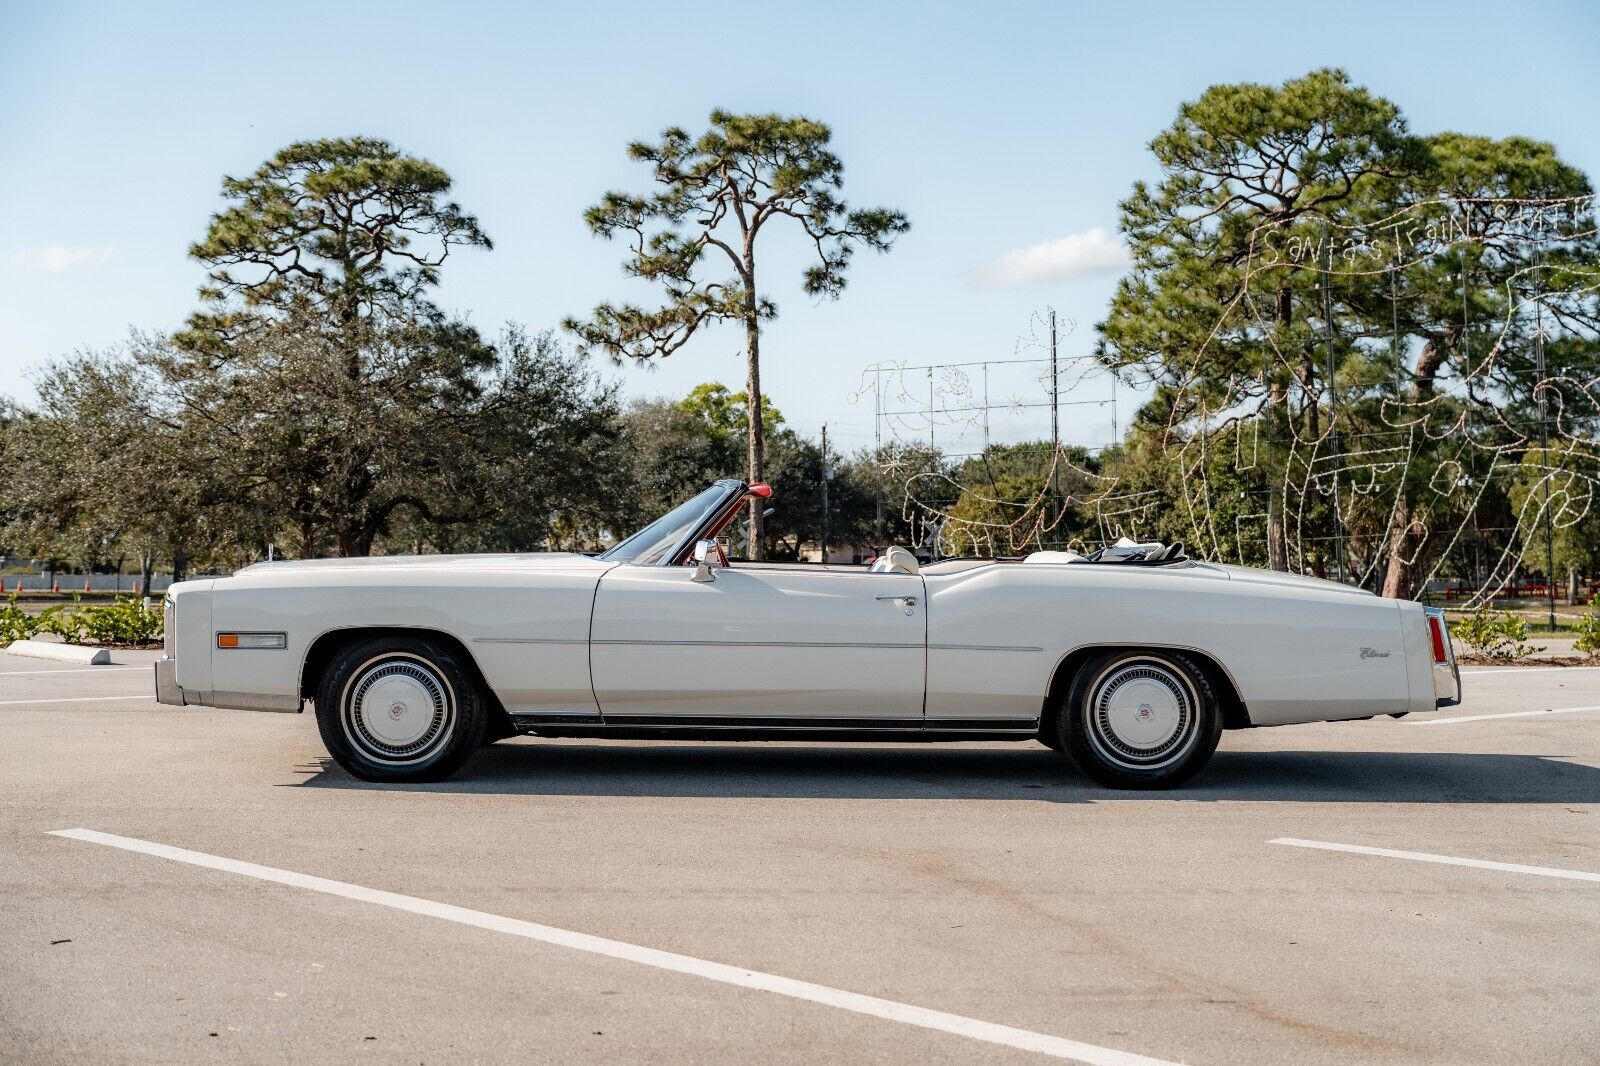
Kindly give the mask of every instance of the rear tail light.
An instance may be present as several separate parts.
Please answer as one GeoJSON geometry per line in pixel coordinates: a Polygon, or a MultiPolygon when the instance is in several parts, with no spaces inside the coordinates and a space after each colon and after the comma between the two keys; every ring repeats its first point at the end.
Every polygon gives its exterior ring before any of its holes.
{"type": "Polygon", "coordinates": [[[1446,663],[1448,659],[1445,636],[1444,623],[1442,619],[1435,615],[1429,615],[1427,619],[1431,638],[1433,658],[1434,663],[1446,663]]]}

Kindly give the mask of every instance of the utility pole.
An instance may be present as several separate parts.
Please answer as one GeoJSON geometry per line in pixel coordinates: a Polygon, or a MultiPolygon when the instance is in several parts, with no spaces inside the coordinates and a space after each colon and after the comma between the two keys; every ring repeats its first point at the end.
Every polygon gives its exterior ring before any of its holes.
{"type": "Polygon", "coordinates": [[[874,527],[875,549],[883,544],[884,530],[883,501],[883,483],[884,477],[882,431],[882,367],[880,363],[875,372],[875,412],[874,431],[875,449],[873,457],[875,492],[875,523],[874,527]]]}
{"type": "Polygon", "coordinates": [[[1049,341],[1051,386],[1050,390],[1051,400],[1051,422],[1053,447],[1059,453],[1060,445],[1059,418],[1059,382],[1056,313],[1052,307],[1049,312],[1049,341]]]}
{"type": "Polygon", "coordinates": [[[822,458],[821,465],[822,487],[821,546],[820,561],[824,566],[827,562],[827,549],[829,526],[829,482],[831,475],[828,453],[827,434],[827,425],[823,422],[821,430],[821,446],[822,458]]]}
{"type": "Polygon", "coordinates": [[[987,461],[988,450],[990,445],[990,410],[989,387],[989,363],[986,359],[982,364],[983,388],[983,453],[987,461]]]}
{"type": "Polygon", "coordinates": [[[1056,311],[1053,307],[1049,311],[1049,326],[1051,421],[1053,449],[1051,460],[1051,526],[1052,532],[1059,524],[1060,513],[1059,470],[1061,452],[1059,421],[1059,384],[1056,311]]]}

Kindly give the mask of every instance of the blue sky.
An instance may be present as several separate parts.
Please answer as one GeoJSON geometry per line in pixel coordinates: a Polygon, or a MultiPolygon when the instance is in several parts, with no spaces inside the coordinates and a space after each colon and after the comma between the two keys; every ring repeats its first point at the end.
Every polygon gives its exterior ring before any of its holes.
{"type": "MultiPolygon", "coordinates": [[[[640,188],[640,171],[623,156],[624,143],[673,123],[696,129],[712,107],[803,113],[832,124],[852,204],[888,204],[907,211],[914,228],[888,256],[860,255],[842,300],[818,305],[799,293],[800,245],[780,239],[763,273],[782,314],[764,340],[764,388],[797,427],[812,433],[823,420],[846,449],[871,439],[872,401],[849,403],[864,366],[883,359],[922,363],[1014,358],[1036,312],[1050,305],[1077,325],[1062,340],[1065,353],[1085,353],[1115,280],[1117,201],[1154,168],[1144,147],[1186,101],[1216,81],[1277,81],[1332,64],[1401,105],[1416,130],[1528,135],[1554,142],[1570,162],[1600,176],[1600,10],[1588,4],[1109,4],[739,5],[734,24],[715,5],[645,4],[109,4],[0,2],[0,394],[30,397],[29,368],[77,347],[113,344],[130,328],[171,329],[193,308],[201,270],[184,255],[218,205],[221,175],[246,173],[290,140],[357,133],[380,136],[444,166],[497,247],[451,258],[439,299],[490,331],[509,318],[543,329],[604,299],[649,297],[619,275],[620,249],[589,236],[580,212],[608,187],[640,188]]],[[[610,369],[630,394],[680,395],[702,380],[743,381],[740,338],[730,331],[706,334],[653,371],[610,369]]],[[[1110,409],[1089,404],[1067,409],[1063,438],[1091,443],[1111,436],[1110,409]]],[[[1048,433],[1041,411],[1015,413],[996,436],[1048,433]]],[[[997,383],[997,395],[1034,401],[1040,390],[1024,376],[997,383]]],[[[1105,399],[1108,388],[1091,380],[1072,395],[1105,399]]],[[[1135,397],[1120,394],[1123,423],[1135,397]]]]}

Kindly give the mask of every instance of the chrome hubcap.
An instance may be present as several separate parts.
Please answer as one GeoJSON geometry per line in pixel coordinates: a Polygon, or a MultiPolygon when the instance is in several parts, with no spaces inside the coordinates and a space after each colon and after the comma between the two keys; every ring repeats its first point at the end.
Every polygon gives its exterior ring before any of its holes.
{"type": "Polygon", "coordinates": [[[1125,660],[1115,664],[1102,675],[1094,689],[1089,708],[1089,734],[1096,748],[1110,761],[1133,768],[1148,769],[1167,765],[1183,757],[1196,734],[1199,700],[1188,680],[1165,666],[1149,660],[1125,660]]]}
{"type": "Polygon", "coordinates": [[[455,715],[455,705],[449,686],[427,661],[398,652],[372,660],[355,671],[344,695],[342,719],[347,738],[369,758],[391,764],[414,763],[428,756],[448,739],[455,715]]]}

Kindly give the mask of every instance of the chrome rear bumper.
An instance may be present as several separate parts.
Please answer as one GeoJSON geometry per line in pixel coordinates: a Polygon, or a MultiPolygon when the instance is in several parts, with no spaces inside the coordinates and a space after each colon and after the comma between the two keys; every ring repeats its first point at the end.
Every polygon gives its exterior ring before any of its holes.
{"type": "Polygon", "coordinates": [[[1459,706],[1462,696],[1461,679],[1444,611],[1434,607],[1424,607],[1425,616],[1436,617],[1443,639],[1446,662],[1432,662],[1432,675],[1436,707],[1459,706]]]}

